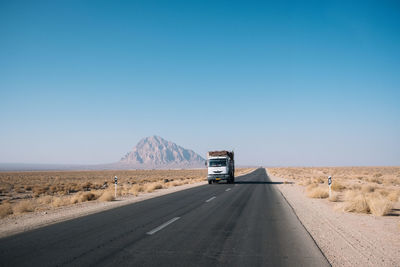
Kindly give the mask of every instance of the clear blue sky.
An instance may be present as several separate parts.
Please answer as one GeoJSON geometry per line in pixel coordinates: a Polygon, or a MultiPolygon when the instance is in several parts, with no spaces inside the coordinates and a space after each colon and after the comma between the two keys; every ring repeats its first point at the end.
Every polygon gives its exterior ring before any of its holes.
{"type": "Polygon", "coordinates": [[[238,164],[277,165],[400,165],[400,3],[396,1],[91,1],[0,1],[0,162],[51,163],[105,163],[117,161],[143,137],[155,134],[204,155],[210,149],[235,149],[238,164]]]}

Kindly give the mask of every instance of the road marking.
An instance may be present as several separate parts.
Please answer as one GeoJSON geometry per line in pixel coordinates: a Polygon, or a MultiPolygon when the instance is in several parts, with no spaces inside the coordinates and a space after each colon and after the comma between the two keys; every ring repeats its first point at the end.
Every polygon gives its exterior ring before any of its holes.
{"type": "Polygon", "coordinates": [[[228,188],[224,191],[230,191],[231,189],[232,188],[228,188]]]}
{"type": "Polygon", "coordinates": [[[180,219],[180,217],[176,217],[172,219],[159,226],[148,232],[147,233],[148,235],[152,235],[157,232],[161,230],[170,224],[171,224],[179,219],[180,219]]]}
{"type": "Polygon", "coordinates": [[[209,199],[204,202],[209,202],[216,198],[214,195],[213,197],[212,197],[209,199]]]}

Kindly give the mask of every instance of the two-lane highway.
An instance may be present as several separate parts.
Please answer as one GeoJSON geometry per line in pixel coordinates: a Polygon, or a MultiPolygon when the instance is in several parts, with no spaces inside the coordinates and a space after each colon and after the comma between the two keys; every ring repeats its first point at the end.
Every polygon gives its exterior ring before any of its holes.
{"type": "Polygon", "coordinates": [[[0,239],[0,265],[7,266],[102,265],[107,266],[212,266],[216,265],[233,266],[329,266],[328,262],[277,189],[269,179],[264,169],[260,169],[239,178],[235,184],[222,184],[201,186],[88,216],[68,221],[6,238],[0,239]]]}

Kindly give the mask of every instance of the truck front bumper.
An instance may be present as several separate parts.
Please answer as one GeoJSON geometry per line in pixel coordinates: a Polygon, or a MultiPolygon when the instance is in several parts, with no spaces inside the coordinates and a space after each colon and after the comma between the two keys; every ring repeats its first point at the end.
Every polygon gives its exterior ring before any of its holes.
{"type": "Polygon", "coordinates": [[[207,177],[208,181],[213,181],[228,180],[230,179],[230,175],[228,174],[209,174],[207,177]]]}

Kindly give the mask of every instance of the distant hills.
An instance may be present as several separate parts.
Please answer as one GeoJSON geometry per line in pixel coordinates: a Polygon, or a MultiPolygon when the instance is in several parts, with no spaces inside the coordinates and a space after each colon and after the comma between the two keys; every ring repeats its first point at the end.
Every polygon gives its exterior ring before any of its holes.
{"type": "Polygon", "coordinates": [[[180,169],[201,168],[205,168],[205,159],[203,158],[192,150],[184,148],[170,141],[168,141],[158,136],[150,136],[139,141],[137,145],[117,162],[108,164],[93,165],[63,164],[35,164],[13,163],[0,163],[0,171],[18,171],[41,170],[93,170],[116,169],[180,169]]]}
{"type": "Polygon", "coordinates": [[[154,169],[177,168],[195,168],[204,167],[205,159],[203,158],[192,150],[184,148],[170,141],[168,141],[158,136],[150,136],[143,139],[117,163],[115,165],[121,168],[154,169]]]}

